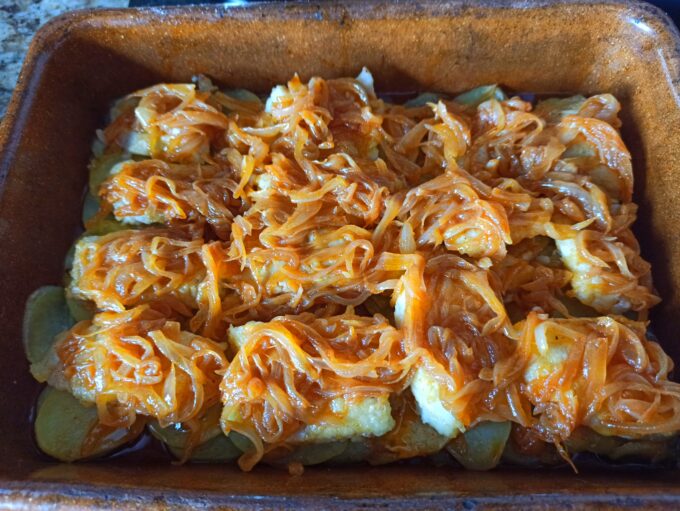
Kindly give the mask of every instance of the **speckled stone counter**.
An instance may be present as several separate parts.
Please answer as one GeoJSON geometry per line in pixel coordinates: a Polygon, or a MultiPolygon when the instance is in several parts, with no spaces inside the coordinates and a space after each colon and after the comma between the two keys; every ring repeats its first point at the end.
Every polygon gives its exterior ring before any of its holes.
{"type": "Polygon", "coordinates": [[[129,0],[0,0],[0,118],[3,116],[15,85],[27,49],[31,39],[39,27],[53,17],[70,10],[85,8],[110,7],[126,7],[129,0]]]}

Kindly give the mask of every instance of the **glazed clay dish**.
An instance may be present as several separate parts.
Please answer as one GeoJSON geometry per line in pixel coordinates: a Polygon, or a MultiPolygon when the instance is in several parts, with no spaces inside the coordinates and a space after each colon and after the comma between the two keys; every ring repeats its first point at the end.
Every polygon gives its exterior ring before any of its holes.
{"type": "MultiPolygon", "coordinates": [[[[35,39],[2,131],[3,307],[1,308],[7,389],[0,394],[3,404],[15,413],[3,415],[4,429],[12,441],[4,445],[3,499],[16,506],[26,501],[82,506],[159,507],[200,503],[216,507],[667,505],[677,499],[675,442],[658,436],[674,429],[671,417],[676,384],[663,382],[672,363],[643,337],[654,336],[668,356],[679,358],[673,335],[680,281],[671,256],[677,252],[677,208],[674,207],[677,32],[662,14],[647,5],[560,3],[468,7],[460,4],[259,5],[240,9],[101,11],[70,14],[47,25],[35,39]],[[544,438],[552,440],[568,462],[569,454],[581,450],[616,458],[663,460],[663,463],[604,463],[593,458],[578,458],[577,476],[565,462],[537,472],[508,464],[517,459],[507,452],[517,439],[515,425],[509,434],[508,412],[486,399],[475,411],[485,418],[452,425],[428,399],[427,365],[411,366],[413,357],[394,344],[389,358],[392,375],[378,384],[366,376],[346,376],[376,356],[354,361],[351,371],[341,364],[327,377],[369,392],[353,405],[383,419],[363,422],[361,435],[381,437],[398,417],[395,431],[427,431],[428,439],[456,438],[445,449],[464,467],[482,469],[497,465],[501,451],[481,460],[474,445],[487,436],[509,436],[501,464],[492,472],[466,473],[444,452],[421,461],[382,465],[408,456],[395,456],[389,440],[376,439],[369,455],[348,458],[367,459],[370,464],[301,467],[315,464],[321,451],[313,446],[315,436],[332,434],[327,446],[347,458],[337,429],[307,428],[279,436],[254,451],[246,443],[267,425],[242,414],[252,412],[254,404],[234,405],[247,364],[262,364],[257,346],[267,346],[272,332],[286,332],[287,339],[320,336],[312,344],[324,343],[324,335],[364,335],[365,349],[375,349],[368,332],[380,331],[380,342],[400,343],[417,332],[418,295],[412,269],[395,275],[398,264],[411,267],[426,252],[423,301],[428,321],[449,321],[456,302],[444,308],[446,318],[434,320],[440,271],[483,296],[499,279],[504,290],[485,294],[498,319],[477,325],[486,339],[500,334],[527,342],[547,330],[550,342],[559,342],[559,333],[582,331],[584,335],[617,338],[609,363],[617,372],[638,365],[630,350],[645,345],[652,368],[660,368],[645,384],[649,392],[663,392],[656,416],[646,413],[639,421],[616,422],[614,416],[591,413],[587,426],[601,432],[606,422],[619,425],[615,434],[642,440],[604,447],[597,437],[550,433],[554,412],[537,419],[544,438]],[[346,241],[366,227],[379,252],[401,253],[366,265],[371,275],[380,275],[374,286],[369,276],[358,276],[379,297],[359,300],[345,281],[308,307],[315,315],[299,314],[305,306],[286,306],[276,295],[252,303],[244,314],[242,303],[251,284],[238,284],[245,276],[219,265],[227,289],[247,289],[234,299],[223,292],[221,321],[195,306],[195,316],[186,308],[204,295],[205,283],[183,303],[184,295],[126,303],[124,313],[116,299],[127,300],[118,287],[113,295],[101,295],[100,270],[87,273],[92,256],[101,246],[110,255],[120,243],[136,243],[143,254],[147,236],[152,244],[181,244],[185,255],[195,246],[202,255],[186,255],[185,264],[225,254],[237,261],[243,230],[259,225],[259,206],[249,211],[250,204],[282,204],[256,164],[251,185],[243,169],[232,176],[220,174],[220,157],[227,169],[257,160],[257,152],[234,156],[256,133],[282,152],[268,166],[281,179],[286,135],[272,142],[270,119],[283,116],[290,98],[312,94],[352,123],[353,96],[368,106],[360,111],[368,130],[376,112],[386,119],[384,129],[392,142],[408,116],[423,134],[431,130],[419,174],[372,169],[374,183],[387,183],[380,193],[395,193],[396,199],[386,201],[383,219],[348,220],[349,227],[338,225],[346,241]],[[147,335],[167,357],[174,342],[200,349],[212,370],[225,375],[219,387],[229,407],[207,406],[217,400],[217,381],[202,384],[201,425],[215,419],[223,458],[239,458],[242,474],[232,464],[169,463],[168,449],[180,461],[209,459],[214,453],[166,425],[190,420],[199,411],[183,408],[150,416],[159,422],[144,422],[97,399],[100,442],[69,448],[82,421],[90,421],[94,408],[84,409],[67,392],[42,390],[28,375],[21,339],[23,305],[35,288],[23,326],[32,373],[39,380],[89,401],[87,386],[72,379],[77,367],[87,367],[90,332],[97,331],[94,342],[115,346],[115,331],[147,335]],[[175,218],[169,231],[158,227],[120,231],[118,222],[127,215],[127,224],[163,223],[173,212],[145,206],[158,192],[141,198],[130,186],[140,175],[155,174],[190,191],[192,167],[167,130],[159,142],[148,142],[148,105],[172,105],[182,122],[199,111],[211,119],[209,154],[199,170],[205,187],[234,180],[232,210],[217,216],[197,203],[187,225],[175,218]],[[485,161],[483,169],[466,160],[455,137],[478,148],[491,112],[544,125],[543,150],[564,154],[519,209],[509,203],[523,197],[500,160],[485,161]],[[593,284],[577,277],[582,265],[569,261],[571,243],[564,223],[588,232],[589,244],[608,247],[613,255],[622,249],[635,278],[618,295],[589,294],[593,284]],[[431,191],[455,182],[456,191],[442,197],[457,201],[462,189],[480,206],[482,224],[498,237],[474,240],[480,231],[470,227],[464,238],[443,229],[441,241],[418,208],[445,210],[446,204],[427,199],[431,191]],[[570,296],[589,308],[566,309],[546,295],[514,292],[508,278],[528,253],[537,253],[557,282],[570,278],[570,296]],[[83,299],[97,303],[92,325],[81,323],[59,339],[49,357],[31,340],[45,336],[45,322],[35,319],[65,310],[63,287],[70,305],[65,331],[75,315],[93,313],[83,299]],[[82,230],[83,191],[89,179],[90,194],[85,197],[88,236],[76,244],[68,281],[63,281],[63,259],[82,230]],[[531,242],[525,220],[559,209],[548,228],[531,242]],[[594,158],[605,164],[592,171],[592,181],[566,180],[574,168],[594,158]],[[120,157],[117,147],[129,152],[101,184],[94,177],[103,160],[120,157]],[[46,456],[35,447],[66,461],[113,450],[115,455],[64,465],[46,456]],[[114,121],[98,138],[88,180],[88,158],[95,129],[114,121]],[[557,320],[539,314],[532,307],[578,318],[557,320]],[[230,369],[216,341],[230,340],[230,369]],[[215,130],[226,130],[228,144],[213,146],[215,130]],[[596,321],[588,318],[595,308],[601,315],[628,313],[596,321]],[[652,334],[633,319],[646,320],[650,308],[652,334]],[[647,424],[655,424],[654,437],[640,437],[647,424]],[[107,117],[112,101],[140,89],[117,105],[107,117]],[[624,230],[639,208],[632,235],[624,230]],[[589,219],[599,204],[615,204],[589,219]],[[600,137],[591,156],[588,136],[600,137]],[[595,199],[587,206],[580,185],[595,199]],[[287,455],[289,441],[303,446],[287,455]],[[445,174],[438,175],[439,161],[447,161],[445,174]],[[158,83],[197,83],[147,88],[158,83]],[[606,170],[619,169],[613,182],[606,170]],[[551,237],[559,250],[547,250],[551,237]],[[651,262],[653,287],[645,260],[651,262]]],[[[400,167],[393,147],[407,152],[408,135],[392,147],[384,143],[377,149],[339,131],[312,151],[328,151],[335,143],[365,164],[382,159],[400,167]]],[[[526,369],[520,389],[531,398],[536,416],[546,410],[542,394],[531,394],[542,369],[526,369]]],[[[345,164],[328,154],[326,163],[301,163],[308,173],[321,164],[326,171],[345,164]]],[[[327,207],[313,204],[318,192],[303,199],[303,189],[291,192],[308,210],[327,207]]],[[[246,268],[258,279],[254,259],[244,255],[241,272],[246,268]]],[[[319,280],[297,298],[303,302],[319,290],[319,280]]],[[[530,356],[529,367],[548,363],[540,355],[530,356]]],[[[331,362],[338,341],[321,353],[331,362]]],[[[246,394],[262,382],[251,375],[246,394]]],[[[335,417],[339,401],[328,401],[335,417]]],[[[356,219],[357,203],[347,212],[356,219]]],[[[598,358],[586,350],[584,361],[598,358]]],[[[300,163],[299,149],[289,152],[300,163]]]]}

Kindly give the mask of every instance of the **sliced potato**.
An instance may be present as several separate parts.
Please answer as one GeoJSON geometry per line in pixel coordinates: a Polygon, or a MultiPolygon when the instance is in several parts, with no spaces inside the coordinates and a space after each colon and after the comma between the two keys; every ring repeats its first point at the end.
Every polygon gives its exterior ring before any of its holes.
{"type": "Polygon", "coordinates": [[[416,97],[404,103],[404,107],[420,107],[425,106],[429,103],[436,103],[443,98],[442,94],[430,92],[426,92],[420,94],[416,97]]]}
{"type": "MultiPolygon", "coordinates": [[[[188,458],[189,461],[206,462],[221,462],[234,460],[242,454],[241,450],[237,448],[229,437],[223,434],[219,426],[220,406],[210,408],[201,419],[201,425],[205,428],[202,432],[203,443],[194,447],[188,458]]],[[[151,434],[165,444],[173,455],[180,460],[185,459],[191,433],[180,424],[163,428],[157,421],[150,421],[148,425],[151,434]]]]}
{"type": "Polygon", "coordinates": [[[619,437],[601,435],[589,428],[582,427],[575,429],[565,443],[569,453],[588,452],[614,460],[628,460],[633,459],[657,462],[670,458],[675,455],[673,447],[676,442],[676,437],[654,437],[638,439],[626,439],[619,437]]]}
{"type": "Polygon", "coordinates": [[[237,432],[233,431],[229,433],[229,437],[234,444],[241,452],[245,453],[253,451],[254,447],[251,441],[245,436],[237,432]]]}
{"type": "Polygon", "coordinates": [[[290,463],[299,463],[305,466],[317,465],[331,460],[344,453],[350,441],[339,441],[301,444],[293,446],[291,451],[281,454],[283,449],[274,451],[264,456],[264,462],[274,465],[286,465],[290,463]]]}
{"type": "Polygon", "coordinates": [[[456,460],[468,470],[489,470],[498,465],[506,445],[511,429],[511,422],[482,422],[473,428],[458,436],[447,445],[447,449],[456,460]]]}
{"type": "Polygon", "coordinates": [[[505,447],[502,457],[502,461],[511,465],[533,468],[547,467],[559,465],[564,463],[564,459],[559,454],[554,445],[546,442],[533,442],[528,446],[522,446],[527,448],[523,448],[518,445],[511,436],[505,447]]]}
{"type": "Polygon", "coordinates": [[[86,194],[83,204],[82,217],[81,216],[83,225],[87,225],[88,221],[90,221],[99,211],[101,204],[99,198],[94,196],[90,194],[86,194]]]}
{"type": "Polygon", "coordinates": [[[53,343],[56,336],[73,326],[74,321],[69,311],[66,301],[64,288],[57,286],[45,286],[34,291],[27,301],[24,315],[23,328],[23,341],[27,359],[33,364],[38,362],[45,357],[53,343]]]}
{"type": "Polygon", "coordinates": [[[246,89],[228,89],[223,91],[226,95],[231,97],[237,100],[247,102],[258,103],[262,104],[261,99],[257,95],[250,91],[246,89]]]}
{"type": "MultiPolygon", "coordinates": [[[[194,450],[189,458],[191,461],[202,462],[222,462],[231,461],[237,459],[242,453],[226,435],[221,434],[207,441],[200,445],[194,450]]],[[[183,451],[174,452],[171,447],[174,456],[180,457],[183,451]]]]}
{"type": "Polygon", "coordinates": [[[92,319],[95,313],[95,307],[93,302],[89,302],[77,299],[67,294],[66,301],[68,309],[74,321],[78,322],[92,319]]]}
{"type": "Polygon", "coordinates": [[[130,154],[123,152],[105,154],[92,160],[89,166],[89,195],[95,198],[98,197],[99,189],[101,185],[109,176],[114,166],[122,162],[130,159],[130,154]]]}
{"type": "Polygon", "coordinates": [[[118,221],[113,215],[108,215],[106,218],[99,219],[94,222],[89,222],[86,226],[86,235],[103,235],[122,230],[130,229],[134,229],[135,226],[118,221]]]}
{"type": "Polygon", "coordinates": [[[161,427],[159,423],[155,420],[151,420],[147,425],[150,433],[156,438],[170,448],[178,449],[183,448],[186,442],[188,435],[187,431],[183,430],[180,425],[174,425],[166,427],[161,427]]]}
{"type": "Polygon", "coordinates": [[[347,441],[344,451],[327,461],[334,464],[343,464],[356,463],[368,460],[372,450],[371,440],[364,438],[360,438],[347,441]]]}
{"type": "Polygon", "coordinates": [[[501,88],[496,85],[488,85],[475,88],[465,92],[455,97],[454,101],[463,105],[476,107],[480,104],[491,99],[495,99],[499,101],[504,101],[507,97],[501,88]]]}
{"type": "Polygon", "coordinates": [[[558,123],[564,117],[568,115],[577,115],[586,100],[583,96],[577,95],[575,96],[560,98],[550,98],[538,102],[535,108],[536,113],[547,119],[551,123],[558,123]]]}
{"type": "Polygon", "coordinates": [[[334,441],[336,442],[318,443],[307,444],[297,447],[290,457],[290,461],[296,461],[306,466],[319,464],[332,459],[342,454],[346,449],[349,441],[334,441]]]}
{"type": "Polygon", "coordinates": [[[418,416],[404,415],[398,422],[398,426],[387,435],[374,439],[372,450],[368,459],[369,463],[376,465],[390,463],[403,459],[419,456],[428,456],[438,452],[448,443],[449,437],[443,436],[430,426],[421,422],[418,416]]]}
{"type": "Polygon", "coordinates": [[[96,407],[86,407],[69,393],[48,386],[43,391],[38,400],[34,430],[37,443],[40,449],[47,454],[62,461],[75,461],[80,459],[97,457],[108,453],[131,441],[140,434],[144,424],[139,424],[131,430],[120,428],[99,428],[96,443],[91,437],[92,433],[98,428],[98,419],[96,407]]]}
{"type": "Polygon", "coordinates": [[[214,100],[221,105],[221,107],[229,111],[256,113],[264,108],[264,103],[262,99],[250,91],[243,89],[231,89],[229,90],[219,91],[213,95],[214,100]]]}

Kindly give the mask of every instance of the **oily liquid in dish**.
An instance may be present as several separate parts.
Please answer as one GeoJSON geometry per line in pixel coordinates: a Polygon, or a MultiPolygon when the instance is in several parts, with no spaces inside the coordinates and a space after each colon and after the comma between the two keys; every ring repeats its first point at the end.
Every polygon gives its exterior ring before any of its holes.
{"type": "Polygon", "coordinates": [[[33,375],[49,385],[37,407],[36,437],[44,452],[68,461],[104,455],[149,430],[182,461],[237,461],[247,471],[260,461],[293,467],[326,462],[387,462],[445,452],[469,469],[488,469],[500,462],[547,465],[581,451],[616,459],[668,459],[680,424],[680,386],[668,380],[673,362],[647,335],[647,311],[659,301],[652,287],[650,270],[630,229],[636,215],[630,156],[619,135],[619,104],[612,95],[546,99],[533,104],[488,85],[451,98],[426,93],[402,105],[378,99],[366,69],[356,78],[299,80],[275,87],[266,102],[244,90],[221,91],[203,76],[194,84],[162,84],[131,94],[113,105],[110,124],[98,134],[84,218],[86,228],[67,263],[66,288],[40,289],[27,306],[26,345],[33,375]],[[40,306],[60,319],[54,328],[36,323],[40,306]],[[80,419],[78,434],[63,424],[64,408],[80,419]],[[55,430],[70,436],[71,442],[55,441],[55,430]]]}

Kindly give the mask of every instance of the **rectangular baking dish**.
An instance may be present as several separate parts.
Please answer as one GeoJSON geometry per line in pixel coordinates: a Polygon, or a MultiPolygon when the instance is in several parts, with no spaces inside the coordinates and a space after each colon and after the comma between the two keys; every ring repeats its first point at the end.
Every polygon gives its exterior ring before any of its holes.
{"type": "Polygon", "coordinates": [[[301,477],[261,466],[246,475],[234,467],[199,465],[174,466],[166,459],[140,454],[84,464],[59,464],[41,457],[33,445],[29,418],[38,387],[30,376],[20,340],[24,302],[37,286],[61,283],[63,257],[78,230],[90,143],[95,129],[101,126],[110,101],[130,91],[161,81],[188,81],[195,73],[205,73],[227,87],[244,87],[263,92],[298,71],[304,80],[314,74],[326,77],[354,75],[365,65],[376,75],[378,91],[432,90],[454,92],[489,83],[499,83],[511,90],[544,93],[613,93],[623,102],[624,140],[633,152],[640,217],[635,227],[645,257],[653,263],[655,283],[665,302],[654,313],[655,330],[668,352],[680,363],[680,266],[672,257],[680,255],[680,107],[678,94],[680,37],[664,13],[648,5],[626,2],[504,2],[489,0],[474,3],[454,0],[407,3],[364,2],[287,4],[265,3],[236,8],[214,7],[74,12],[50,22],[35,36],[0,135],[0,507],[51,506],[161,509],[171,507],[244,508],[433,508],[496,509],[514,506],[524,509],[595,507],[602,509],[647,507],[661,509],[680,507],[680,470],[611,470],[575,474],[567,470],[534,471],[501,469],[487,473],[472,473],[416,464],[380,467],[308,468],[301,477]]]}

